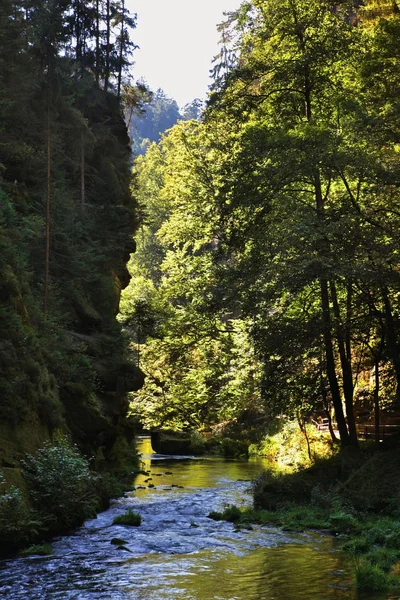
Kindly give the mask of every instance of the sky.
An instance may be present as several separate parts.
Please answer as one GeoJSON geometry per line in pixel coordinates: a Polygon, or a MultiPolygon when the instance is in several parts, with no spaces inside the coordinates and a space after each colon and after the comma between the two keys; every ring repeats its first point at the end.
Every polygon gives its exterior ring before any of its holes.
{"type": "Polygon", "coordinates": [[[198,97],[205,98],[210,84],[209,72],[212,67],[212,59],[218,52],[219,35],[216,29],[217,24],[224,20],[223,12],[236,10],[239,6],[242,0],[127,0],[127,5],[132,12],[137,14],[137,26],[132,35],[133,40],[140,48],[134,52],[134,64],[132,71],[135,80],[144,78],[152,90],[162,88],[168,96],[175,99],[180,107],[198,97]]]}

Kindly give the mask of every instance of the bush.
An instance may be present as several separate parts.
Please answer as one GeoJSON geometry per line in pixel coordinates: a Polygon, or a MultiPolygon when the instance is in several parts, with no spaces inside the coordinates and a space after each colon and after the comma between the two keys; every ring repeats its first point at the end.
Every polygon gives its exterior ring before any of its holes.
{"type": "Polygon", "coordinates": [[[222,513],[222,519],[231,522],[236,522],[240,520],[242,516],[242,512],[238,507],[234,505],[229,505],[222,513]]]}
{"type": "Polygon", "coordinates": [[[43,556],[48,556],[53,554],[53,549],[51,545],[49,544],[40,544],[36,545],[33,545],[23,550],[21,553],[22,556],[36,555],[43,556]]]}
{"type": "Polygon", "coordinates": [[[370,546],[368,542],[364,536],[360,536],[349,540],[349,541],[345,542],[343,546],[343,550],[348,553],[354,555],[359,555],[364,554],[369,551],[370,546]]]}
{"type": "Polygon", "coordinates": [[[225,437],[227,438],[222,438],[220,442],[222,449],[223,456],[230,458],[237,458],[245,456],[246,458],[248,455],[248,443],[243,441],[225,437]]]}
{"type": "Polygon", "coordinates": [[[16,550],[22,545],[30,542],[36,536],[41,525],[40,521],[36,519],[32,510],[27,506],[19,489],[13,486],[7,492],[0,494],[0,554],[10,554],[16,550]]]}
{"type": "Polygon", "coordinates": [[[197,431],[192,431],[190,435],[190,446],[191,452],[195,455],[200,455],[204,454],[205,450],[205,440],[201,434],[197,431]]]}
{"type": "Polygon", "coordinates": [[[133,526],[140,526],[142,521],[142,517],[139,513],[135,513],[133,510],[129,509],[126,513],[119,515],[114,518],[113,523],[114,524],[133,526]]]}
{"type": "Polygon", "coordinates": [[[356,566],[355,575],[357,587],[360,589],[365,589],[379,591],[388,589],[390,584],[389,579],[385,572],[378,566],[370,562],[369,560],[362,558],[357,562],[356,566]]]}
{"type": "Polygon", "coordinates": [[[72,445],[66,438],[62,438],[56,446],[48,443],[33,456],[29,455],[22,462],[23,474],[28,484],[30,497],[34,506],[42,517],[48,524],[50,531],[57,530],[61,527],[70,527],[80,524],[86,518],[94,515],[96,502],[92,487],[92,478],[87,460],[81,456],[76,446],[72,445]]]}
{"type": "Polygon", "coordinates": [[[218,521],[223,520],[222,515],[222,513],[218,511],[211,511],[207,516],[207,517],[216,521],[218,521]]]}
{"type": "Polygon", "coordinates": [[[330,524],[325,514],[320,509],[310,506],[304,506],[298,505],[287,509],[282,513],[281,522],[284,529],[292,531],[302,531],[305,529],[328,529],[330,524]]]}
{"type": "Polygon", "coordinates": [[[398,548],[400,545],[400,524],[397,520],[387,517],[383,517],[368,523],[366,527],[366,533],[365,531],[366,538],[370,545],[377,544],[382,544],[386,546],[398,548]]]}
{"type": "Polygon", "coordinates": [[[303,502],[308,500],[311,496],[311,492],[313,483],[309,477],[307,472],[301,472],[293,474],[283,473],[271,469],[263,472],[253,480],[253,496],[255,508],[264,508],[268,510],[276,510],[284,504],[291,503],[295,501],[303,502]]]}
{"type": "Polygon", "coordinates": [[[400,549],[381,547],[375,547],[367,553],[366,557],[372,564],[376,565],[385,572],[388,573],[390,572],[394,564],[398,562],[400,558],[400,549]]]}
{"type": "Polygon", "coordinates": [[[329,519],[334,530],[336,532],[348,533],[357,531],[360,526],[357,520],[349,513],[344,510],[338,510],[330,515],[329,519]]]}

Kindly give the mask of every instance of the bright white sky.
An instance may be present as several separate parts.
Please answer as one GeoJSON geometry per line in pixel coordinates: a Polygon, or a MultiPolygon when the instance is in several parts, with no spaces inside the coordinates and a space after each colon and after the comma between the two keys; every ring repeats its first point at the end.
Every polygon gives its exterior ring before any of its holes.
{"type": "Polygon", "coordinates": [[[223,12],[237,9],[242,0],[127,0],[127,7],[138,16],[137,27],[132,34],[133,41],[141,47],[134,54],[133,74],[135,79],[144,78],[153,91],[161,87],[169,97],[174,98],[181,107],[197,97],[205,98],[211,81],[209,77],[213,57],[218,53],[219,34],[216,29],[217,24],[224,20],[223,12]]]}

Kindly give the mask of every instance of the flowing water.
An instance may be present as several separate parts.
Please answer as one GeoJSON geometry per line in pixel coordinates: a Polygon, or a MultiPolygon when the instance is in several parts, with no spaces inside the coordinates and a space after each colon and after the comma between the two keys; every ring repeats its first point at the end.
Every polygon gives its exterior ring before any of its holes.
{"type": "Polygon", "coordinates": [[[274,528],[254,526],[252,530],[236,531],[232,524],[210,520],[206,515],[212,510],[219,510],[230,504],[249,505],[251,501],[249,481],[266,466],[260,458],[241,461],[216,458],[170,457],[152,454],[150,440],[146,438],[139,442],[144,469],[150,472],[148,476],[141,475],[135,480],[136,490],[115,502],[112,507],[71,534],[56,539],[53,544],[54,554],[49,557],[31,557],[0,561],[0,597],[12,600],[291,600],[387,600],[399,596],[362,594],[353,589],[351,562],[341,554],[332,538],[311,532],[304,534],[289,534],[274,528]],[[130,508],[142,515],[141,527],[113,525],[113,518],[130,508]],[[120,547],[110,542],[115,537],[125,541],[120,547]]]}

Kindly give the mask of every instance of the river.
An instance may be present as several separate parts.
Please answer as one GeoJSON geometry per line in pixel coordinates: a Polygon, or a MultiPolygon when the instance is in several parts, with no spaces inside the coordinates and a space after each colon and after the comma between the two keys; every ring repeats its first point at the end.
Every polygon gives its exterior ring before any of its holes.
{"type": "Polygon", "coordinates": [[[231,523],[214,521],[206,517],[211,510],[219,510],[230,504],[251,505],[250,480],[266,466],[262,459],[232,460],[217,458],[169,457],[152,454],[150,439],[144,438],[138,442],[144,468],[150,475],[140,475],[135,481],[136,490],[115,501],[110,508],[69,535],[57,538],[53,543],[54,555],[47,557],[29,557],[0,561],[0,598],[11,600],[289,600],[389,600],[399,596],[363,594],[353,588],[351,560],[343,556],[332,538],[314,532],[291,534],[269,527],[254,526],[252,530],[237,531],[231,523]],[[141,527],[113,525],[113,518],[130,508],[142,515],[141,527]],[[110,543],[113,538],[125,540],[122,548],[110,543]]]}

